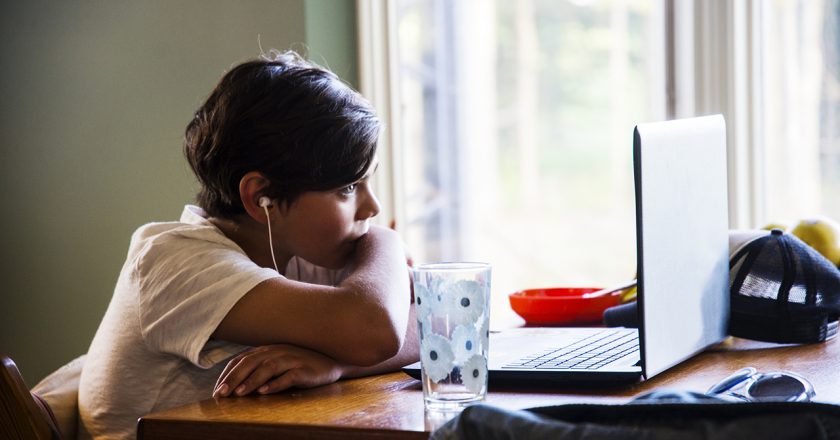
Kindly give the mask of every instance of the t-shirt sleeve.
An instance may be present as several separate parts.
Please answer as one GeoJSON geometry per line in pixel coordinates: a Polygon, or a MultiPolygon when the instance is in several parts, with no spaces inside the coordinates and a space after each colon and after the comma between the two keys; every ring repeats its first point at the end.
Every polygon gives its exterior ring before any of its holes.
{"type": "Polygon", "coordinates": [[[210,339],[211,335],[236,302],[263,280],[280,276],[276,271],[258,266],[231,242],[215,236],[197,227],[196,229],[163,234],[155,237],[143,246],[136,259],[132,278],[138,285],[138,312],[142,336],[151,350],[183,357],[199,367],[208,368],[243,349],[240,345],[210,339]]]}
{"type": "Polygon", "coordinates": [[[336,270],[322,267],[309,262],[302,258],[295,256],[290,259],[285,272],[287,278],[306,283],[332,286],[336,286],[346,278],[350,273],[350,267],[336,270]]]}

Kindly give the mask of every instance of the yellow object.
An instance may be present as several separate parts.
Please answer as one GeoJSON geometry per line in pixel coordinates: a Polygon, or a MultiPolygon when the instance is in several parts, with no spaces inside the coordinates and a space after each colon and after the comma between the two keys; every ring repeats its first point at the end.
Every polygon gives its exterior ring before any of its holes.
{"type": "Polygon", "coordinates": [[[638,287],[634,286],[627,289],[621,294],[620,303],[625,303],[630,302],[636,300],[637,294],[637,288],[638,287]]]}
{"type": "Polygon", "coordinates": [[[824,256],[835,265],[840,265],[840,226],[834,221],[826,217],[817,217],[809,219],[803,219],[789,231],[824,256]]]}
{"type": "Polygon", "coordinates": [[[767,224],[760,229],[764,230],[768,230],[769,231],[775,229],[779,229],[783,231],[787,231],[789,227],[789,225],[785,223],[777,222],[772,222],[767,224]]]}

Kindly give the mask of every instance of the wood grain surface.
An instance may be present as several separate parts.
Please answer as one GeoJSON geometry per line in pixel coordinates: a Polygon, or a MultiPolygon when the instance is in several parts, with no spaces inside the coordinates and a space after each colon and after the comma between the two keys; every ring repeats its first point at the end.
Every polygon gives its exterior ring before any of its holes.
{"type": "MultiPolygon", "coordinates": [[[[214,439],[288,438],[324,439],[328,438],[369,439],[391,438],[428,439],[429,432],[451,418],[454,414],[424,413],[421,383],[399,372],[377,376],[343,381],[310,390],[294,390],[270,396],[252,396],[215,400],[211,399],[148,415],[140,419],[138,426],[138,439],[214,439]]],[[[612,388],[542,387],[538,384],[528,387],[490,387],[486,403],[509,409],[515,409],[572,403],[623,403],[642,393],[658,389],[669,389],[704,392],[710,386],[740,368],[751,366],[763,372],[786,370],[798,373],[811,381],[817,392],[816,401],[840,404],[840,345],[836,338],[825,343],[806,345],[780,345],[730,338],[697,356],[647,381],[612,388]]]]}

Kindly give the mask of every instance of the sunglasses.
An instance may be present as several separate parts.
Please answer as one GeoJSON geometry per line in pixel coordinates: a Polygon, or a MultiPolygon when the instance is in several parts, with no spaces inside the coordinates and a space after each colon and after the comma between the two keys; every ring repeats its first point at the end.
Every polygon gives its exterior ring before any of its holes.
{"type": "Polygon", "coordinates": [[[739,370],[710,388],[705,394],[731,400],[753,402],[776,401],[801,402],[809,402],[816,395],[813,385],[806,379],[794,373],[783,371],[767,373],[760,373],[752,366],[739,370]]]}

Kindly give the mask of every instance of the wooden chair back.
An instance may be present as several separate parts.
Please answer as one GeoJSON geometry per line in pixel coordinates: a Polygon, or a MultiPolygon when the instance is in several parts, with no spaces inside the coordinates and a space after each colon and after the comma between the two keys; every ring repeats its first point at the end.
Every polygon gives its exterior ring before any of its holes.
{"type": "Polygon", "coordinates": [[[53,439],[57,436],[52,427],[47,408],[42,409],[30,392],[13,360],[7,356],[1,355],[2,369],[0,369],[0,439],[53,439]]]}

